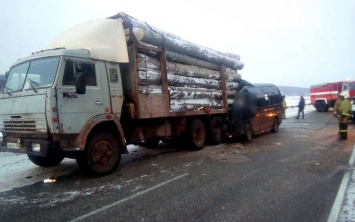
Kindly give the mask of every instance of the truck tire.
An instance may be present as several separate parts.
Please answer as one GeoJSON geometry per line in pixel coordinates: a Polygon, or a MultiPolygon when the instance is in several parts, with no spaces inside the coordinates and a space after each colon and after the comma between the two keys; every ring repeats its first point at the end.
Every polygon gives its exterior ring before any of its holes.
{"type": "Polygon", "coordinates": [[[320,104],[320,111],[323,112],[327,112],[328,110],[328,105],[324,102],[326,101],[321,101],[320,104]]]}
{"type": "Polygon", "coordinates": [[[215,116],[214,118],[213,116],[209,122],[209,127],[208,129],[209,133],[209,137],[208,139],[211,144],[216,145],[220,144],[222,141],[223,137],[222,122],[222,118],[218,116],[215,116]]]}
{"type": "Polygon", "coordinates": [[[269,130],[273,133],[277,133],[279,128],[279,122],[278,118],[275,118],[273,122],[273,125],[271,129],[269,130]]]}
{"type": "Polygon", "coordinates": [[[243,136],[244,140],[248,142],[252,141],[253,135],[252,124],[250,123],[246,123],[244,128],[244,132],[245,132],[243,136]]]}
{"type": "Polygon", "coordinates": [[[188,148],[192,150],[200,150],[204,147],[206,140],[206,129],[204,123],[199,119],[193,119],[188,126],[187,139],[188,143],[188,148]]]}
{"type": "Polygon", "coordinates": [[[53,156],[45,157],[36,156],[30,155],[28,153],[28,159],[29,157],[30,161],[36,165],[43,167],[49,167],[58,165],[64,159],[64,155],[53,156]]]}
{"type": "Polygon", "coordinates": [[[87,143],[85,150],[77,156],[76,160],[79,168],[89,175],[94,176],[100,176],[108,174],[115,170],[120,161],[121,155],[121,150],[117,138],[110,133],[106,132],[102,132],[95,135],[91,137],[87,143]]]}
{"type": "Polygon", "coordinates": [[[315,107],[317,112],[321,112],[321,109],[319,103],[316,103],[315,107]]]}

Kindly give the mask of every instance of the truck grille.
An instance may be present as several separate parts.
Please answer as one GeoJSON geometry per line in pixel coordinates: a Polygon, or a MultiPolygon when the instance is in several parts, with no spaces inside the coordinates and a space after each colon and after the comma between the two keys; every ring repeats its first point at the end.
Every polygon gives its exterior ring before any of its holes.
{"type": "Polygon", "coordinates": [[[36,131],[36,122],[33,120],[26,121],[20,120],[11,120],[9,121],[4,121],[4,127],[6,131],[36,131]]]}

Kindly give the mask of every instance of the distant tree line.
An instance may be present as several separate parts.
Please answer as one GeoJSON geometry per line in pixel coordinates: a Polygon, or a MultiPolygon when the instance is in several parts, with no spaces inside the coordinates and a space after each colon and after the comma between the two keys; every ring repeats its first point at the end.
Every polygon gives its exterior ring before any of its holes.
{"type": "Polygon", "coordinates": [[[283,95],[296,96],[309,96],[310,94],[310,88],[297,87],[283,86],[278,86],[279,89],[283,95]]]}

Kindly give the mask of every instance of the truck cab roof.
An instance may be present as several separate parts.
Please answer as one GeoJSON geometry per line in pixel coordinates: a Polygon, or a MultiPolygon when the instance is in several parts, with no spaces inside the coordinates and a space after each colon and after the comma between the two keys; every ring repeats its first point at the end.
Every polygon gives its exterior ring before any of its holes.
{"type": "Polygon", "coordinates": [[[36,59],[45,57],[60,56],[68,56],[84,58],[90,58],[90,54],[89,50],[83,49],[71,49],[57,48],[59,49],[54,49],[41,51],[29,56],[22,58],[18,59],[12,66],[22,63],[26,61],[36,59]]]}

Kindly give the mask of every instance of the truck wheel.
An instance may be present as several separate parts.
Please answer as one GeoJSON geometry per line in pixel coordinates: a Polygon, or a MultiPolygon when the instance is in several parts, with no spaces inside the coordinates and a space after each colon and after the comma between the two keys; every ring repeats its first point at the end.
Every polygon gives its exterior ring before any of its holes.
{"type": "Polygon", "coordinates": [[[327,112],[328,110],[328,105],[323,101],[321,101],[320,106],[320,111],[323,112],[327,112]]]}
{"type": "Polygon", "coordinates": [[[315,106],[317,112],[321,112],[321,109],[319,104],[317,103],[315,106]]]}
{"type": "Polygon", "coordinates": [[[252,141],[253,135],[252,124],[248,123],[245,124],[244,132],[245,130],[244,139],[249,142],[250,141],[252,141]]]}
{"type": "Polygon", "coordinates": [[[90,138],[88,142],[84,151],[77,156],[77,163],[80,169],[86,173],[93,176],[100,176],[108,174],[112,172],[116,168],[119,163],[121,156],[121,150],[119,146],[118,140],[111,134],[106,132],[102,132],[90,138]]]}
{"type": "Polygon", "coordinates": [[[188,131],[187,135],[188,139],[188,146],[193,150],[199,150],[203,148],[205,144],[206,140],[206,129],[204,124],[201,120],[197,119],[193,119],[195,120],[192,120],[188,127],[188,131]]]}
{"type": "Polygon", "coordinates": [[[278,118],[275,118],[273,122],[273,125],[270,131],[273,133],[274,133],[278,132],[279,126],[279,122],[278,118]]]}
{"type": "Polygon", "coordinates": [[[223,138],[222,122],[222,118],[220,117],[215,116],[214,118],[213,116],[209,123],[209,142],[214,145],[217,145],[221,143],[223,138]]]}
{"type": "Polygon", "coordinates": [[[28,157],[32,163],[33,162],[36,165],[43,167],[49,167],[58,165],[64,159],[64,155],[53,156],[45,157],[36,156],[30,155],[28,153],[28,157]]]}

